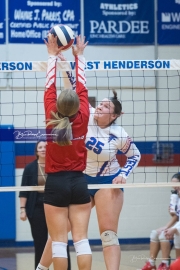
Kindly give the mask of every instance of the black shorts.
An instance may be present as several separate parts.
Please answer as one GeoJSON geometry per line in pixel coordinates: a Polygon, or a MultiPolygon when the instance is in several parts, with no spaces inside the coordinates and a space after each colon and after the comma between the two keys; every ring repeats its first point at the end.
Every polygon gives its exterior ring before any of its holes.
{"type": "Polygon", "coordinates": [[[85,204],[90,202],[90,196],[88,191],[87,182],[85,178],[83,173],[78,171],[60,171],[62,172],[52,173],[48,174],[45,187],[44,199],[44,203],[47,204],[59,207],[67,207],[71,204],[85,204]]]}

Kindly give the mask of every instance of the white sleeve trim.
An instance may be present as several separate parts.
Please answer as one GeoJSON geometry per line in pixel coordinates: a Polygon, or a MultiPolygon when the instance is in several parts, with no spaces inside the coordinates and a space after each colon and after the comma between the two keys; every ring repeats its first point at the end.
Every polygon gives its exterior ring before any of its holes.
{"type": "Polygon", "coordinates": [[[57,56],[49,56],[48,61],[47,69],[46,82],[45,87],[47,91],[49,87],[50,88],[51,85],[56,83],[56,68],[57,56]]]}
{"type": "Polygon", "coordinates": [[[77,77],[78,81],[78,82],[82,83],[85,87],[86,83],[85,70],[85,57],[83,55],[79,55],[77,56],[78,58],[78,79],[77,77]]]}

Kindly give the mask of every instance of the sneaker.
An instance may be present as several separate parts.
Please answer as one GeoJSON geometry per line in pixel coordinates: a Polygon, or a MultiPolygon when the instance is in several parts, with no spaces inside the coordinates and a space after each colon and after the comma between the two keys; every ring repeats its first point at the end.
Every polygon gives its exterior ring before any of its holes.
{"type": "Polygon", "coordinates": [[[158,269],[156,270],[170,270],[170,267],[165,264],[166,263],[161,263],[158,267],[158,269]]]}
{"type": "Polygon", "coordinates": [[[145,266],[140,270],[156,270],[156,266],[154,266],[156,265],[152,266],[149,261],[147,262],[146,262],[145,266]]]}

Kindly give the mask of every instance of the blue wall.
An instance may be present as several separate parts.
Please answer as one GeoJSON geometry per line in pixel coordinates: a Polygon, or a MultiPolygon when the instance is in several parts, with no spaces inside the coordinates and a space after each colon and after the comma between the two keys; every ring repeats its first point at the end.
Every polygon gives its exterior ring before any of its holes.
{"type": "MultiPolygon", "coordinates": [[[[15,212],[15,192],[0,192],[0,243],[3,239],[10,240],[15,240],[16,234],[15,212]]],[[[4,141],[0,140],[0,187],[6,186],[6,187],[15,185],[15,151],[14,142],[12,141],[4,141]]],[[[0,132],[1,134],[1,129],[13,129],[13,126],[8,126],[3,125],[5,126],[0,126],[0,132]]]]}

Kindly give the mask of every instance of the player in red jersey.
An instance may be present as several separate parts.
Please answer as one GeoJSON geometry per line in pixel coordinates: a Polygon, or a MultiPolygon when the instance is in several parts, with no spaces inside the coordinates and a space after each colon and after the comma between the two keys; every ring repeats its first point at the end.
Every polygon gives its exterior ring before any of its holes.
{"type": "Polygon", "coordinates": [[[89,109],[88,96],[84,71],[85,67],[85,60],[83,53],[86,46],[85,39],[78,36],[76,39],[77,44],[73,49],[73,53],[76,63],[76,77],[77,81],[76,88],[76,92],[72,90],[62,91],[57,99],[56,86],[56,64],[58,55],[62,48],[58,48],[57,43],[57,38],[49,33],[48,42],[45,41],[49,55],[46,82],[46,87],[44,97],[44,103],[47,126],[51,131],[52,137],[48,139],[46,153],[45,170],[47,174],[47,179],[45,187],[44,204],[47,224],[49,233],[52,239],[52,249],[54,270],[67,270],[67,247],[68,233],[67,229],[68,219],[70,221],[72,236],[77,256],[78,265],[79,269],[87,270],[91,270],[91,251],[87,237],[87,232],[90,213],[91,209],[90,198],[87,187],[87,183],[84,177],[83,172],[86,166],[86,162],[87,152],[85,146],[85,142],[89,117],[89,109]]]}

